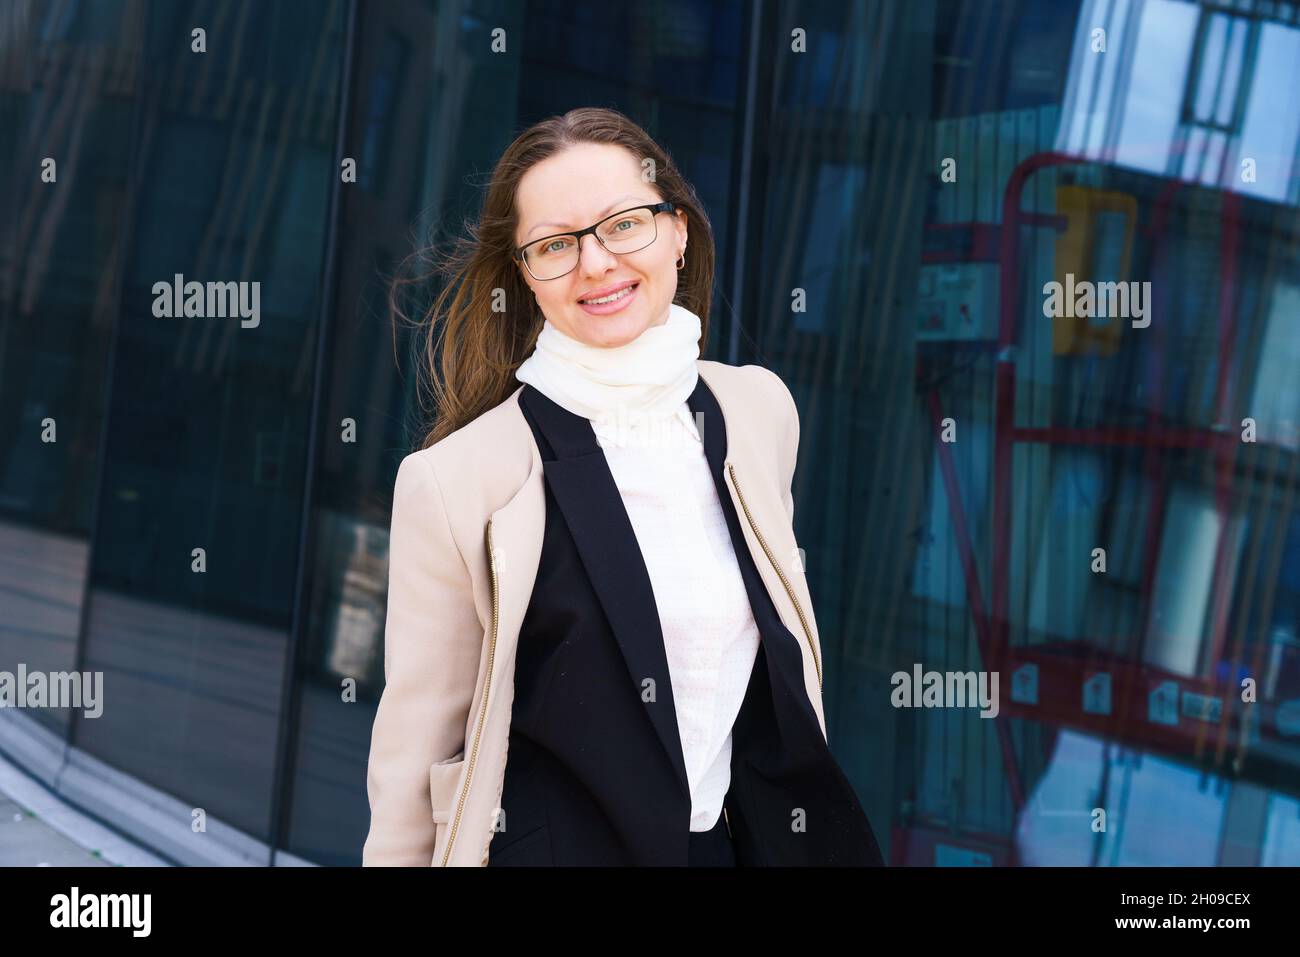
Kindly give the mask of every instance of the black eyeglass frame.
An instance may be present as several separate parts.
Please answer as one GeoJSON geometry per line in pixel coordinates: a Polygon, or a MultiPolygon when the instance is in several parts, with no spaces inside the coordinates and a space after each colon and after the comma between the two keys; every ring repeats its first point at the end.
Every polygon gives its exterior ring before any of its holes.
{"type": "MultiPolygon", "coordinates": [[[[578,264],[557,276],[543,280],[534,275],[522,252],[530,246],[563,236],[574,236],[581,254],[581,239],[588,234],[593,234],[602,246],[615,255],[623,255],[608,248],[596,231],[603,223],[627,213],[641,209],[650,209],[653,216],[661,212],[675,212],[679,207],[671,201],[664,201],[656,204],[644,204],[622,210],[605,217],[596,223],[582,230],[558,233],[537,239],[515,249],[513,255],[514,259],[522,261],[531,276],[537,281],[550,281],[568,275],[578,264]]],[[[646,248],[657,240],[657,224],[655,239],[646,244],[646,248]]]]}

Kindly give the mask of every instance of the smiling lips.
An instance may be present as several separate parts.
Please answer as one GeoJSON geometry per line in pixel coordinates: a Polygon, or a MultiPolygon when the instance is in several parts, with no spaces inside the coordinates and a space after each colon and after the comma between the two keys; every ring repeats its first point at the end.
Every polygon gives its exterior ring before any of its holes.
{"type": "Polygon", "coordinates": [[[578,300],[582,304],[586,305],[591,304],[603,305],[605,303],[594,303],[593,300],[602,299],[631,288],[639,283],[636,281],[629,281],[613,285],[602,290],[598,290],[578,300]]]}
{"type": "Polygon", "coordinates": [[[639,284],[636,280],[611,287],[601,293],[579,301],[580,308],[589,315],[598,316],[605,316],[626,311],[636,299],[639,293],[639,284]],[[590,300],[602,298],[606,301],[594,302],[590,300]]]}

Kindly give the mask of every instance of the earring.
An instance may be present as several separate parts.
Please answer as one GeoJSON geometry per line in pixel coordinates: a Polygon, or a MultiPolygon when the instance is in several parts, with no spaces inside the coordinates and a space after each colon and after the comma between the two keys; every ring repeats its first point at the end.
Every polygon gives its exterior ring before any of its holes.
{"type": "Polygon", "coordinates": [[[676,265],[676,269],[681,270],[685,264],[684,249],[677,261],[676,265]]]}

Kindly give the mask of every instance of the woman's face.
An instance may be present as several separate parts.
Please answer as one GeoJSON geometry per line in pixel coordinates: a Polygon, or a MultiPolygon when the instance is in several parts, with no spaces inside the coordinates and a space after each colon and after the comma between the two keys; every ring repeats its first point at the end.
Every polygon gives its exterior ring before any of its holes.
{"type": "MultiPolygon", "coordinates": [[[[611,253],[591,234],[582,237],[578,265],[561,277],[543,281],[534,279],[521,260],[516,262],[547,320],[571,338],[597,347],[616,347],[635,340],[648,326],[665,324],[677,289],[676,261],[687,245],[686,213],[656,213],[657,239],[641,250],[623,254],[611,253]],[[621,301],[597,306],[584,305],[583,300],[598,298],[630,285],[634,288],[621,301]]],[[[516,247],[571,229],[583,229],[618,211],[664,199],[651,184],[642,180],[640,160],[622,146],[582,142],[533,166],[521,177],[516,196],[516,247]]]]}

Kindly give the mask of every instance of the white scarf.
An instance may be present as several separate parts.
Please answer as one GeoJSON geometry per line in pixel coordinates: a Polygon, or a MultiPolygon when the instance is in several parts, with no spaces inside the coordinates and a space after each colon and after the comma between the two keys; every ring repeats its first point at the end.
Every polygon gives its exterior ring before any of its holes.
{"type": "Polygon", "coordinates": [[[648,327],[633,341],[617,347],[595,347],[572,338],[545,319],[533,353],[517,368],[516,379],[532,386],[570,412],[592,421],[599,436],[621,445],[631,441],[638,430],[665,425],[665,419],[680,418],[698,436],[685,403],[697,385],[701,319],[692,311],[672,302],[666,323],[648,327]]]}

